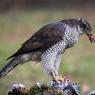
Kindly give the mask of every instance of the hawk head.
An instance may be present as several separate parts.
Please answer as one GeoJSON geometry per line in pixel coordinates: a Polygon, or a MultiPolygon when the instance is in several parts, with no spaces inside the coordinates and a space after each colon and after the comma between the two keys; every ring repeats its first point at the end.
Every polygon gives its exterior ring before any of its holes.
{"type": "Polygon", "coordinates": [[[91,43],[95,43],[95,38],[92,34],[92,29],[90,25],[85,19],[81,18],[79,20],[79,25],[82,32],[87,35],[91,43]]]}

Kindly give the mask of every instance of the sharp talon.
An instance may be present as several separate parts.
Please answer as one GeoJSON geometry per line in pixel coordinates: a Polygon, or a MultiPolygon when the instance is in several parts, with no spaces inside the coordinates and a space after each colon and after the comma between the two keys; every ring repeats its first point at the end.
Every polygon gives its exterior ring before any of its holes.
{"type": "Polygon", "coordinates": [[[56,82],[63,82],[63,78],[58,76],[56,76],[55,79],[56,82]]]}
{"type": "Polygon", "coordinates": [[[50,73],[51,78],[52,76],[53,81],[56,81],[57,83],[64,82],[69,82],[69,79],[65,77],[61,76],[61,77],[55,75],[54,71],[52,70],[50,73]]]}
{"type": "Polygon", "coordinates": [[[61,82],[65,83],[66,82],[70,82],[70,80],[66,77],[62,77],[56,76],[54,80],[55,81],[58,83],[61,82]]]}

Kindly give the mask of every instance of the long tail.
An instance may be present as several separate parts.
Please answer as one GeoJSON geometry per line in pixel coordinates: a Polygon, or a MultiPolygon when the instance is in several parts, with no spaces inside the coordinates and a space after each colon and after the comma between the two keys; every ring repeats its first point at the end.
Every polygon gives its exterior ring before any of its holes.
{"type": "Polygon", "coordinates": [[[5,68],[4,66],[3,68],[0,72],[0,79],[5,76],[13,69],[19,64],[19,60],[18,60],[14,58],[6,65],[5,64],[5,68]]]}
{"type": "Polygon", "coordinates": [[[16,56],[10,60],[10,61],[6,66],[5,64],[5,68],[4,66],[2,70],[1,68],[0,75],[0,79],[5,76],[13,69],[18,65],[20,64],[24,64],[25,62],[30,61],[30,60],[39,62],[40,59],[39,58],[41,54],[41,52],[36,52],[38,53],[32,52],[31,53],[25,54],[23,54],[16,56]]]}
{"type": "Polygon", "coordinates": [[[12,59],[10,61],[7,65],[4,65],[6,66],[2,68],[4,69],[1,69],[0,74],[0,79],[5,76],[13,69],[17,66],[17,65],[22,64],[30,60],[31,56],[29,55],[22,55],[15,57],[12,59]]]}

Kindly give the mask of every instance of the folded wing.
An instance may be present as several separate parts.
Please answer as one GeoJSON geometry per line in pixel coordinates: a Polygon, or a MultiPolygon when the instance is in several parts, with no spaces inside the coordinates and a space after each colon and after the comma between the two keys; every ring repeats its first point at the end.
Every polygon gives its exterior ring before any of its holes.
{"type": "Polygon", "coordinates": [[[18,51],[8,58],[8,59],[19,55],[22,54],[28,53],[38,50],[44,51],[45,50],[52,46],[63,39],[64,34],[65,30],[65,27],[63,27],[62,23],[57,23],[59,24],[52,24],[46,25],[46,26],[42,28],[38,31],[36,33],[35,32],[33,36],[24,43],[23,43],[21,47],[18,51]]]}

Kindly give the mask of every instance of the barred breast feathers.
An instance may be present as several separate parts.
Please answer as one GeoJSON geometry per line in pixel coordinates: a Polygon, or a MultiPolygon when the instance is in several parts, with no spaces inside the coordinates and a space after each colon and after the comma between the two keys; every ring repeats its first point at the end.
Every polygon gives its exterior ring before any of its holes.
{"type": "Polygon", "coordinates": [[[43,52],[43,54],[42,54],[41,59],[42,59],[41,62],[42,63],[44,71],[47,72],[48,74],[51,72],[51,70],[53,70],[56,76],[58,74],[58,67],[57,66],[60,64],[60,61],[61,59],[59,61],[58,63],[55,63],[55,60],[57,62],[58,59],[59,59],[59,57],[61,57],[62,53],[64,52],[66,46],[65,42],[63,40],[59,42],[51,47],[49,48],[45,52],[43,52]],[[58,56],[60,56],[58,57],[58,56]],[[58,57],[58,59],[57,58],[58,57]]]}
{"type": "Polygon", "coordinates": [[[73,46],[78,40],[79,38],[79,34],[77,29],[76,26],[70,27],[68,24],[64,24],[64,25],[66,29],[65,34],[64,38],[65,36],[67,46],[68,48],[73,46]]]}

